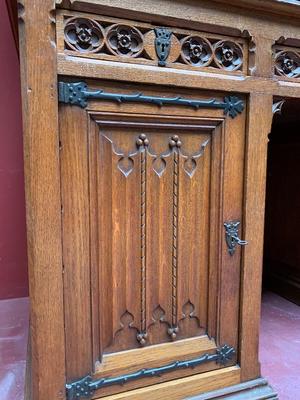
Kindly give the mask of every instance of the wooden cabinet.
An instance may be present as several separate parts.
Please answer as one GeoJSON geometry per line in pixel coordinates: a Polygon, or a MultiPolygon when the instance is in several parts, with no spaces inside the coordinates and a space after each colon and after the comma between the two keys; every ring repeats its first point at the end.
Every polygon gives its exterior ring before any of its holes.
{"type": "Polygon", "coordinates": [[[180,400],[194,396],[198,399],[278,399],[276,393],[260,375],[258,347],[267,143],[274,111],[273,97],[300,97],[296,74],[287,70],[287,58],[296,58],[300,31],[295,25],[286,25],[277,15],[281,11],[298,18],[299,8],[273,0],[272,27],[260,11],[255,0],[243,1],[240,9],[222,2],[179,2],[151,0],[146,2],[85,0],[78,1],[24,0],[19,3],[23,96],[27,211],[31,304],[31,377],[28,381],[28,400],[78,399],[161,399],[180,400]]]}

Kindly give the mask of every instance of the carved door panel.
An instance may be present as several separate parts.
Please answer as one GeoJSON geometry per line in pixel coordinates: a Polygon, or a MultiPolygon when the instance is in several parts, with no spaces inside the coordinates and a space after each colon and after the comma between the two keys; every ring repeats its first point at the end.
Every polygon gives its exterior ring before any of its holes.
{"type": "Polygon", "coordinates": [[[243,166],[245,134],[244,130],[245,118],[241,99],[228,98],[216,93],[175,92],[144,87],[133,98],[134,88],[101,82],[88,85],[99,92],[88,95],[86,87],[74,90],[70,86],[61,84],[61,101],[74,103],[60,105],[60,122],[64,273],[67,385],[69,400],[83,396],[96,398],[176,378],[236,364],[238,352],[238,326],[240,271],[240,248],[233,237],[231,242],[233,249],[229,252],[225,236],[224,222],[242,220],[243,166]]]}

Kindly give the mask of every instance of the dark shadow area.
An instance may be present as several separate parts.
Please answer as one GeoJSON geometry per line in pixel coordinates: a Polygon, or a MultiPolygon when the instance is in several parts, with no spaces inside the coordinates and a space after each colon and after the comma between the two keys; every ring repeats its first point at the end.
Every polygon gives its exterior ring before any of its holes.
{"type": "Polygon", "coordinates": [[[274,116],[272,128],[269,138],[267,172],[266,201],[264,252],[264,264],[263,287],[276,293],[300,306],[300,189],[300,100],[286,100],[282,108],[282,113],[274,116]]]}
{"type": "Polygon", "coordinates": [[[262,306],[260,340],[260,358],[262,374],[278,393],[279,399],[290,400],[299,399],[300,387],[299,375],[300,359],[298,355],[300,323],[300,239],[299,231],[300,223],[300,100],[286,100],[282,108],[282,112],[274,116],[271,132],[269,136],[267,170],[266,203],[264,247],[264,261],[262,306]]]}

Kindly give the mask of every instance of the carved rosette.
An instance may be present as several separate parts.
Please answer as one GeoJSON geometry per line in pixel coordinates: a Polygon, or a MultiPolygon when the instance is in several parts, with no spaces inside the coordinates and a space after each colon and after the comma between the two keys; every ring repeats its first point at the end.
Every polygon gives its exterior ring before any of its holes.
{"type": "Polygon", "coordinates": [[[234,71],[240,69],[243,63],[243,51],[240,45],[231,41],[226,40],[222,40],[215,43],[214,48],[214,61],[219,68],[227,70],[234,71]]]}
{"type": "Polygon", "coordinates": [[[119,25],[117,24],[110,27],[107,32],[106,36],[107,40],[107,47],[113,54],[121,56],[127,56],[136,57],[140,55],[143,50],[143,36],[141,32],[137,29],[131,26],[125,25],[119,25]]]}
{"type": "Polygon", "coordinates": [[[184,62],[191,65],[204,67],[209,65],[212,62],[213,54],[212,48],[209,42],[205,39],[198,36],[188,36],[182,40],[181,52],[181,56],[184,62]]]}
{"type": "Polygon", "coordinates": [[[84,18],[70,18],[66,23],[64,32],[65,42],[68,48],[72,50],[83,52],[94,53],[100,51],[103,46],[104,42],[104,32],[102,28],[96,21],[84,18]]]}
{"type": "Polygon", "coordinates": [[[276,75],[285,76],[291,78],[298,78],[300,75],[300,57],[298,53],[294,51],[279,51],[275,56],[275,63],[274,65],[275,69],[275,73],[276,75]]]}

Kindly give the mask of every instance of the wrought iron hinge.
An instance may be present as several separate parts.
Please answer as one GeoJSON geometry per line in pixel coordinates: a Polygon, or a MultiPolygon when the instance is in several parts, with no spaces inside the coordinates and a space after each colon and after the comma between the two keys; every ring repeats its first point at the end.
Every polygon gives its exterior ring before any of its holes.
{"type": "Polygon", "coordinates": [[[147,377],[160,376],[165,373],[178,369],[193,368],[201,364],[208,362],[215,361],[217,364],[224,365],[231,361],[235,353],[235,349],[227,345],[224,345],[217,349],[215,353],[211,354],[205,354],[197,358],[184,361],[178,361],[159,367],[142,369],[125,375],[121,375],[114,377],[103,378],[93,381],[91,376],[84,377],[84,378],[66,385],[67,396],[67,400],[77,400],[82,398],[89,399],[97,389],[113,385],[122,385],[127,382],[147,377]]]}
{"type": "Polygon", "coordinates": [[[159,27],[154,29],[156,37],[155,40],[155,47],[157,56],[159,61],[158,60],[158,65],[160,66],[164,66],[166,65],[166,61],[169,55],[171,46],[171,40],[172,32],[166,28],[162,27],[159,27]]]}
{"type": "Polygon", "coordinates": [[[237,245],[244,246],[248,244],[248,242],[244,240],[241,240],[238,236],[238,230],[240,223],[240,221],[229,221],[224,223],[225,231],[225,236],[226,242],[228,249],[229,254],[232,256],[235,252],[236,247],[237,245]]]}
{"type": "Polygon", "coordinates": [[[80,106],[84,109],[87,105],[89,99],[105,100],[119,102],[117,103],[132,102],[138,102],[155,104],[159,106],[170,105],[177,105],[191,107],[196,109],[201,108],[223,109],[225,115],[229,115],[232,119],[244,110],[244,101],[236,96],[226,96],[223,101],[215,99],[201,100],[185,98],[180,96],[172,97],[162,97],[146,95],[139,93],[134,94],[105,92],[104,90],[90,90],[85,82],[74,82],[70,83],[64,82],[59,82],[59,101],[63,103],[80,106]]]}

